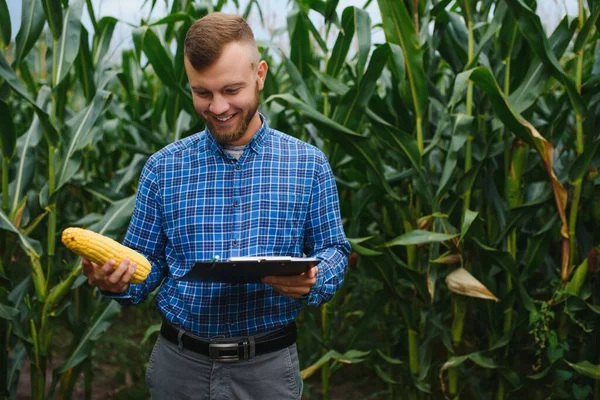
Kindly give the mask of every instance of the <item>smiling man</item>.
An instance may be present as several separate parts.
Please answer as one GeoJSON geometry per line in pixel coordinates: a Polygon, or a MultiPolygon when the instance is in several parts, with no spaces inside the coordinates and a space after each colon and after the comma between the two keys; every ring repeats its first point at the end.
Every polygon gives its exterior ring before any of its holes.
{"type": "Polygon", "coordinates": [[[269,127],[265,118],[258,112],[259,98],[268,70],[266,62],[260,59],[252,31],[241,17],[215,13],[194,22],[185,39],[185,66],[196,111],[207,123],[204,131],[171,144],[150,157],[142,172],[134,212],[123,244],[143,253],[153,265],[147,280],[139,284],[129,283],[136,266],[125,261],[115,269],[112,260],[102,267],[84,260],[84,271],[90,285],[98,287],[103,295],[125,303],[138,304],[158,287],[156,302],[164,321],[147,368],[146,381],[153,399],[300,399],[302,390],[297,351],[295,319],[305,305],[317,306],[331,299],[343,281],[350,247],[341,224],[337,191],[333,174],[325,155],[315,147],[269,127]],[[244,256],[269,256],[316,257],[321,261],[301,275],[286,277],[263,277],[260,283],[234,284],[180,281],[196,261],[212,259],[216,255],[224,258],[244,256]]]}

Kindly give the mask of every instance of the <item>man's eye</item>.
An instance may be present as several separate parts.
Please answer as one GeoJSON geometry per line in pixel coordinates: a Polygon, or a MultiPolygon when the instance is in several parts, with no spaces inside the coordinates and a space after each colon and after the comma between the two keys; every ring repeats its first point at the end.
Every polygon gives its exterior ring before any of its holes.
{"type": "Polygon", "coordinates": [[[240,89],[238,88],[229,88],[231,89],[226,89],[225,92],[227,94],[234,94],[238,93],[240,89]]]}
{"type": "Polygon", "coordinates": [[[196,92],[196,93],[199,97],[203,97],[204,98],[209,96],[209,93],[207,92],[196,92]]]}

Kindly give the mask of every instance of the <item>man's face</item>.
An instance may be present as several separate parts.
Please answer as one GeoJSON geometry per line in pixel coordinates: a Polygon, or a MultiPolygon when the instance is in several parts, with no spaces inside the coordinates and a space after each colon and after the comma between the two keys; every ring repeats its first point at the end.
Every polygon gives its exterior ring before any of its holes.
{"type": "Polygon", "coordinates": [[[196,71],[185,57],[185,66],[193,97],[194,106],[199,115],[204,119],[211,133],[222,144],[247,144],[261,124],[258,113],[259,93],[263,88],[267,69],[266,63],[258,60],[256,48],[249,44],[233,42],[225,47],[221,56],[215,63],[202,71],[196,71]]]}

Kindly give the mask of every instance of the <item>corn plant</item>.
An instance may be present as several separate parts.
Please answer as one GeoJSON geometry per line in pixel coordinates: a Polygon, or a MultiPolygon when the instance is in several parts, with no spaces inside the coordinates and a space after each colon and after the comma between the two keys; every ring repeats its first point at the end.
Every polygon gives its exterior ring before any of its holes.
{"type": "MultiPolygon", "coordinates": [[[[597,241],[592,210],[597,208],[598,97],[595,92],[598,74],[598,4],[580,4],[580,16],[575,22],[564,19],[548,38],[532,5],[519,1],[493,2],[392,2],[378,1],[386,42],[371,47],[362,10],[348,7],[340,19],[315,6],[327,26],[340,26],[340,33],[333,48],[298,46],[295,50],[304,54],[291,58],[278,81],[288,81],[293,93],[275,93],[270,97],[281,130],[295,130],[327,151],[338,179],[348,228],[365,279],[377,279],[383,286],[372,295],[381,320],[396,316],[400,329],[381,346],[374,370],[392,387],[413,383],[409,398],[444,395],[448,397],[500,398],[528,393],[544,398],[551,392],[563,398],[584,397],[593,390],[598,371],[597,342],[592,332],[598,320],[597,277],[586,272],[591,258],[596,272],[597,241]],[[355,32],[358,45],[354,57],[346,57],[355,32]],[[577,187],[587,182],[587,200],[582,202],[577,187]],[[441,357],[439,346],[446,349],[448,358],[441,357]],[[295,72],[311,70],[312,75],[295,72]]],[[[314,30],[293,33],[305,43],[310,34],[316,43],[323,42],[314,30]]],[[[364,314],[365,324],[371,324],[373,316],[364,314]]],[[[363,349],[374,350],[368,340],[363,349]]],[[[310,5],[299,1],[301,11],[310,5]]]]}
{"type": "MultiPolygon", "coordinates": [[[[600,100],[600,3],[578,0],[579,14],[573,21],[566,18],[547,36],[531,0],[376,1],[383,22],[375,27],[366,9],[372,2],[339,10],[337,1],[291,1],[285,29],[274,30],[273,43],[283,34],[289,39],[289,50],[261,40],[261,52],[270,65],[261,107],[271,126],[318,146],[327,154],[337,179],[345,228],[354,250],[344,286],[327,306],[301,314],[299,350],[308,395],[319,371],[320,398],[329,398],[344,365],[356,364],[371,385],[375,375],[381,381],[372,390],[392,398],[588,398],[600,399],[600,344],[597,338],[600,304],[597,255],[600,243],[596,228],[600,222],[599,134],[600,100]],[[373,41],[375,30],[385,32],[383,43],[373,41]]],[[[97,20],[90,2],[24,0],[21,27],[13,44],[5,0],[0,0],[0,100],[2,159],[2,190],[0,276],[0,371],[0,387],[13,394],[24,360],[31,364],[32,398],[72,397],[75,384],[83,373],[87,398],[91,397],[93,345],[120,312],[117,304],[105,301],[84,285],[78,261],[56,242],[63,228],[76,224],[119,239],[132,211],[136,180],[147,157],[168,143],[199,131],[203,126],[193,109],[183,66],[183,38],[193,20],[221,8],[228,2],[168,1],[169,15],[144,17],[132,32],[133,48],[122,51],[115,64],[107,52],[117,20],[109,16],[97,20]],[[51,383],[44,380],[55,346],[57,330],[65,327],[73,339],[62,364],[54,367],[51,383]],[[79,22],[85,9],[95,30],[89,33],[79,22]]],[[[263,24],[260,2],[249,1],[240,13],[263,24]]]]}

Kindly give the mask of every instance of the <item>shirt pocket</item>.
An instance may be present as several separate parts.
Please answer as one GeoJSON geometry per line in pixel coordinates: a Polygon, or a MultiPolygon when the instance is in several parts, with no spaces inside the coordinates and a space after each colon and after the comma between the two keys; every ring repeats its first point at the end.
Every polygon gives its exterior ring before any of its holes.
{"type": "Polygon", "coordinates": [[[259,244],[261,248],[267,248],[266,255],[296,255],[300,246],[303,223],[301,216],[302,204],[302,198],[294,192],[279,191],[281,192],[262,193],[260,198],[259,227],[259,244]]]}

